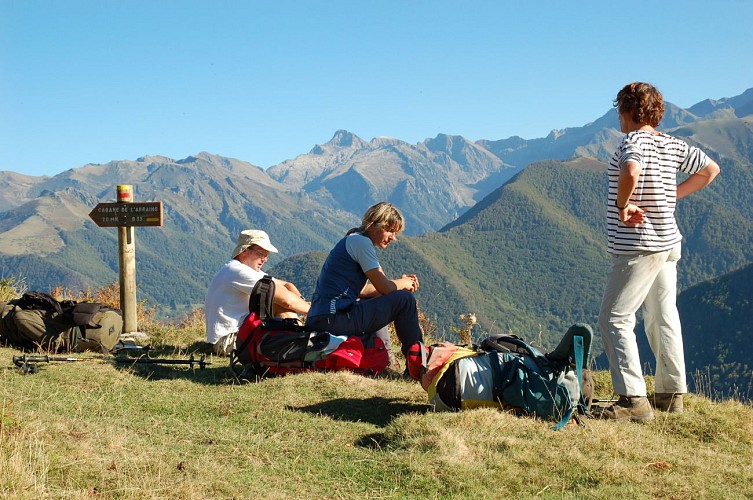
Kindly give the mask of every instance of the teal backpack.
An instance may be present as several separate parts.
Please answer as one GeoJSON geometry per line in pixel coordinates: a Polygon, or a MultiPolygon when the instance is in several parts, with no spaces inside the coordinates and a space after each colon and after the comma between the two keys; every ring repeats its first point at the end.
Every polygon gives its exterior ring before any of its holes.
{"type": "Polygon", "coordinates": [[[592,331],[588,325],[576,324],[569,328],[557,348],[546,354],[518,337],[511,335],[496,335],[485,338],[478,346],[460,346],[448,343],[442,343],[426,348],[421,345],[409,351],[407,363],[414,378],[420,381],[435,409],[454,411],[479,407],[496,407],[519,414],[555,421],[554,430],[562,429],[574,416],[579,421],[578,414],[588,415],[593,386],[590,380],[589,362],[592,331]]]}
{"type": "Polygon", "coordinates": [[[584,373],[590,361],[590,346],[593,334],[589,325],[577,324],[570,327],[559,344],[552,352],[545,354],[535,347],[514,336],[500,335],[489,337],[480,343],[481,349],[489,352],[493,378],[493,392],[495,399],[526,414],[557,420],[556,429],[560,429],[575,415],[587,413],[590,405],[591,394],[584,390],[587,385],[584,381],[584,373]]]}

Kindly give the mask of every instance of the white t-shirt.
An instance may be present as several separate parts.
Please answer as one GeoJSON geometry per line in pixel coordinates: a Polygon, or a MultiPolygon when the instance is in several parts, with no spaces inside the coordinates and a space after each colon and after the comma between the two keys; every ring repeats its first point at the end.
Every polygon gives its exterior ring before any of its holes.
{"type": "Polygon", "coordinates": [[[248,313],[248,304],[250,295],[257,281],[267,274],[254,269],[232,258],[217,273],[210,284],[205,299],[205,309],[207,340],[210,344],[214,344],[221,338],[238,331],[240,324],[248,313]]]}

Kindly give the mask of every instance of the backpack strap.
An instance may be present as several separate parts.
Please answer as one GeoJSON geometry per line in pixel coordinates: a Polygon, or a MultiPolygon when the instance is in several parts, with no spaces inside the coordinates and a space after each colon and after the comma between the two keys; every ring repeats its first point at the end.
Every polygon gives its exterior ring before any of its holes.
{"type": "Polygon", "coordinates": [[[583,369],[584,347],[584,339],[582,335],[573,335],[573,346],[578,384],[580,394],[578,404],[570,407],[560,421],[551,428],[554,430],[561,430],[568,422],[573,415],[575,410],[580,406],[583,405],[583,369]]]}
{"type": "Polygon", "coordinates": [[[551,429],[556,431],[560,430],[565,427],[565,426],[570,420],[574,413],[575,407],[573,406],[568,409],[565,413],[561,420],[556,423],[551,429]]]}
{"type": "Polygon", "coordinates": [[[32,310],[37,309],[59,314],[62,314],[63,311],[59,302],[49,294],[33,291],[23,293],[22,297],[15,302],[18,307],[25,310],[32,310]]]}
{"type": "Polygon", "coordinates": [[[263,321],[273,317],[273,300],[275,292],[275,284],[271,275],[266,275],[258,280],[253,289],[249,297],[249,313],[256,312],[260,319],[263,321]]]}
{"type": "Polygon", "coordinates": [[[101,325],[90,325],[92,319],[103,307],[103,305],[99,303],[82,302],[74,305],[70,312],[71,316],[70,320],[74,326],[91,326],[95,328],[99,327],[101,325]]]}
{"type": "Polygon", "coordinates": [[[482,341],[479,347],[483,350],[489,352],[509,352],[521,354],[528,354],[535,357],[541,353],[516,335],[500,334],[495,334],[487,337],[482,341]]]}
{"type": "Polygon", "coordinates": [[[584,350],[584,341],[583,336],[577,335],[573,337],[576,370],[578,381],[579,388],[582,396],[583,388],[583,372],[584,350]]]}
{"type": "Polygon", "coordinates": [[[491,371],[492,375],[493,389],[492,395],[501,403],[501,397],[503,389],[501,385],[501,374],[502,368],[499,359],[499,353],[494,351],[487,354],[490,360],[491,371]]]}

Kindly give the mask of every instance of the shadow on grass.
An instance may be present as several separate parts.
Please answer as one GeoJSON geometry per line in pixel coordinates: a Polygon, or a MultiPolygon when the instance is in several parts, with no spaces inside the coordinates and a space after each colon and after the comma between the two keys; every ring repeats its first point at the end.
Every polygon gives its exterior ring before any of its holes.
{"type": "Polygon", "coordinates": [[[377,450],[387,449],[390,446],[391,442],[388,436],[384,433],[373,433],[360,437],[354,444],[357,446],[377,450]]]}
{"type": "Polygon", "coordinates": [[[115,355],[90,352],[78,353],[56,353],[26,350],[21,350],[12,354],[11,365],[6,368],[27,375],[37,373],[41,370],[52,369],[56,365],[75,362],[87,362],[113,365],[116,369],[128,371],[133,375],[149,380],[183,379],[206,385],[220,385],[236,383],[229,373],[229,358],[216,356],[207,356],[203,353],[195,351],[183,351],[172,346],[161,346],[147,351],[123,350],[115,355]]]}
{"type": "Polygon", "coordinates": [[[390,423],[397,416],[410,412],[425,413],[430,410],[430,405],[424,404],[409,403],[395,398],[372,397],[367,399],[349,398],[340,398],[303,407],[288,406],[287,409],[295,411],[328,416],[334,419],[356,422],[364,422],[383,427],[390,423]]]}
{"type": "MultiPolygon", "coordinates": [[[[356,422],[365,422],[384,428],[396,417],[406,413],[428,413],[432,407],[428,404],[409,403],[395,398],[372,397],[367,399],[347,398],[340,398],[304,407],[286,407],[291,410],[320,415],[326,415],[335,419],[356,422]]],[[[377,432],[362,436],[354,442],[356,446],[378,450],[388,449],[391,443],[386,433],[377,432]]]]}
{"type": "Polygon", "coordinates": [[[202,343],[193,343],[185,352],[173,346],[165,345],[154,348],[146,354],[141,354],[137,351],[133,352],[120,353],[111,360],[117,369],[124,369],[147,380],[168,380],[183,379],[206,385],[224,385],[234,383],[233,378],[228,374],[229,362],[227,357],[212,356],[202,343]]]}

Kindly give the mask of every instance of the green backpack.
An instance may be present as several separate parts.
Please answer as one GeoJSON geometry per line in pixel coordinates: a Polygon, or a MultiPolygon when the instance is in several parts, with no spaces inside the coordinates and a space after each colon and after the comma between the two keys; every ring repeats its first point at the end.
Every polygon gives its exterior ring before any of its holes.
{"type": "Polygon", "coordinates": [[[120,311],[102,304],[70,301],[59,302],[47,294],[36,292],[28,292],[19,299],[0,305],[0,342],[25,350],[39,350],[53,352],[78,352],[89,351],[108,352],[116,345],[122,332],[123,322],[120,311]]]}

